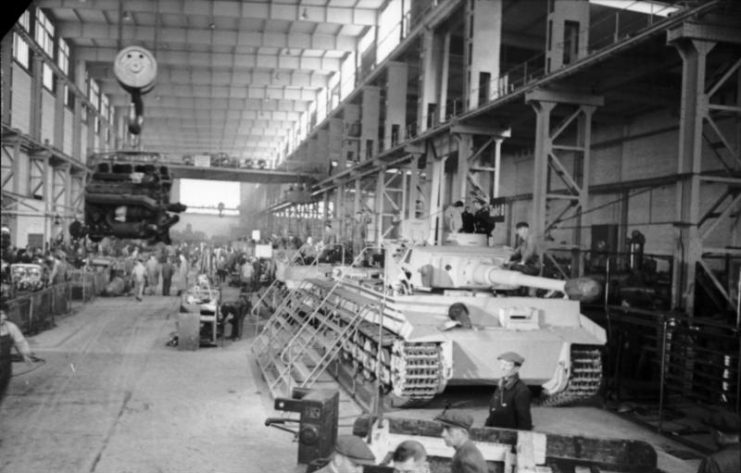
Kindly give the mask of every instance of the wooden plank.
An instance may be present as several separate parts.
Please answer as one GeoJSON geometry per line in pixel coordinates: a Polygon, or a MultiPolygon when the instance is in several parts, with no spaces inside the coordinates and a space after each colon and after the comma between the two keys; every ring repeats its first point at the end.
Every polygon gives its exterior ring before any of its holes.
{"type": "MultiPolygon", "coordinates": [[[[546,434],[546,465],[560,468],[586,464],[605,470],[628,473],[648,473],[657,471],[657,455],[655,450],[650,444],[641,441],[617,439],[591,438],[553,434],[546,434]]],[[[384,421],[389,422],[389,433],[416,437],[441,437],[442,425],[434,421],[385,417],[384,421]]],[[[516,446],[518,442],[519,431],[481,427],[473,427],[470,432],[471,439],[478,442],[516,446]]],[[[356,436],[368,431],[368,418],[361,416],[355,422],[353,430],[356,436]]]]}

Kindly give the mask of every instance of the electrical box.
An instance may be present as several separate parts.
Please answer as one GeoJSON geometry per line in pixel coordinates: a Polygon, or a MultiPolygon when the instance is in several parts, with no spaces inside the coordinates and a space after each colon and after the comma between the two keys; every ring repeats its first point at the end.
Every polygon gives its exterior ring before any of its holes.
{"type": "Polygon", "coordinates": [[[274,405],[276,410],[299,412],[300,414],[298,437],[299,446],[298,451],[298,463],[308,464],[317,459],[329,457],[333,452],[337,436],[339,409],[339,392],[335,390],[315,390],[299,388],[294,388],[291,399],[277,398],[274,405]]]}

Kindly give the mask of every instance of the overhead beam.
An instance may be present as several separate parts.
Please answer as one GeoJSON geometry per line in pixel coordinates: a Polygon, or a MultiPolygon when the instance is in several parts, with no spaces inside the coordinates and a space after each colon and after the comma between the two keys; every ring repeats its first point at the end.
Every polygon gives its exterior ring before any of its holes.
{"type": "MultiPolygon", "coordinates": [[[[222,99],[174,97],[163,96],[158,100],[144,100],[145,110],[154,109],[160,106],[185,110],[208,113],[210,111],[243,110],[245,109],[252,110],[278,111],[291,112],[308,112],[310,101],[283,100],[235,99],[222,99]]],[[[127,96],[113,96],[110,102],[112,106],[126,106],[131,102],[127,96]]]]}
{"type": "MultiPolygon", "coordinates": [[[[277,136],[285,136],[287,128],[269,127],[234,129],[228,129],[214,125],[204,125],[192,123],[193,124],[183,124],[178,126],[178,132],[186,132],[216,134],[224,136],[232,136],[241,139],[243,138],[248,139],[254,137],[277,136]]],[[[172,128],[168,124],[161,123],[149,126],[152,131],[162,130],[171,132],[172,128]]]]}
{"type": "MultiPolygon", "coordinates": [[[[249,47],[295,48],[353,52],[357,47],[357,37],[348,35],[310,34],[296,32],[286,33],[240,30],[238,27],[234,29],[179,27],[164,27],[125,25],[120,32],[121,41],[125,44],[149,44],[152,50],[156,37],[158,43],[165,43],[177,50],[196,45],[212,47],[226,46],[236,48],[249,47]]],[[[58,35],[66,39],[94,40],[108,41],[113,38],[119,38],[118,25],[101,23],[69,21],[56,22],[58,35]]]]}
{"type": "Polygon", "coordinates": [[[237,121],[238,120],[258,120],[267,122],[274,121],[289,121],[294,122],[301,118],[301,112],[292,112],[268,110],[222,110],[215,116],[208,110],[196,115],[185,115],[181,107],[150,106],[149,101],[145,98],[145,119],[158,118],[200,118],[212,120],[224,119],[237,121]]]}
{"type": "MultiPolygon", "coordinates": [[[[327,88],[329,83],[329,76],[317,72],[256,70],[241,68],[221,68],[193,69],[187,66],[165,66],[158,67],[156,86],[167,85],[186,85],[231,86],[235,84],[243,84],[250,87],[262,87],[267,86],[280,87],[327,88]]],[[[110,64],[89,65],[88,72],[92,78],[106,81],[115,81],[115,77],[110,64]]]]}
{"type": "MultiPolygon", "coordinates": [[[[179,66],[186,64],[192,68],[223,68],[236,66],[246,69],[256,68],[276,70],[303,70],[323,74],[330,74],[340,70],[341,62],[340,58],[308,57],[297,54],[279,54],[204,52],[198,52],[186,50],[166,50],[158,49],[156,59],[159,66],[179,66]]],[[[75,49],[75,58],[88,62],[96,62],[113,64],[119,49],[112,47],[80,47],[75,49]]]]}
{"type": "MultiPolygon", "coordinates": [[[[378,26],[377,10],[370,8],[304,5],[298,3],[213,1],[209,2],[195,2],[187,0],[160,0],[156,2],[149,0],[127,0],[124,5],[125,10],[135,15],[139,13],[153,14],[184,15],[191,17],[203,16],[207,18],[235,20],[246,19],[297,21],[308,23],[328,23],[342,25],[378,26]]],[[[108,10],[111,17],[117,19],[120,0],[88,0],[83,2],[79,0],[41,0],[37,2],[39,7],[54,9],[61,8],[81,11],[88,10],[108,10]]]]}
{"type": "MultiPolygon", "coordinates": [[[[227,86],[191,85],[172,85],[158,88],[159,95],[166,95],[170,97],[228,98],[232,99],[237,98],[245,99],[249,98],[256,99],[277,99],[307,101],[314,101],[317,97],[317,89],[307,88],[272,87],[227,86]]],[[[110,79],[104,79],[99,83],[107,89],[119,88],[122,95],[129,94],[120,87],[117,81],[110,79]]]]}
{"type": "Polygon", "coordinates": [[[161,123],[167,126],[179,127],[202,126],[206,123],[208,124],[204,126],[210,126],[217,127],[226,131],[258,129],[261,128],[269,128],[285,130],[293,127],[297,121],[248,120],[235,120],[223,117],[219,118],[202,120],[190,117],[158,117],[156,123],[161,123]]]}

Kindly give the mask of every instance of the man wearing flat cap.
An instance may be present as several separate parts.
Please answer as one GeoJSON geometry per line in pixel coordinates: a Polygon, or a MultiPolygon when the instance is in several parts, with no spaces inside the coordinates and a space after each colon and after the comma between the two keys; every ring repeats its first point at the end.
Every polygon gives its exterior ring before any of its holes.
{"type": "Polygon", "coordinates": [[[352,435],[342,435],[337,438],[334,452],[329,463],[323,468],[316,471],[315,473],[362,473],[363,469],[363,465],[371,465],[375,464],[375,456],[365,442],[359,437],[352,435]]]}
{"type": "Polygon", "coordinates": [[[447,410],[434,419],[443,424],[442,437],[446,445],[454,448],[455,452],[451,464],[451,473],[488,473],[488,468],[481,452],[469,438],[469,430],[473,423],[473,419],[471,415],[462,412],[447,410]]]}
{"type": "Polygon", "coordinates": [[[525,360],[522,356],[514,352],[506,352],[498,356],[502,376],[499,380],[498,386],[491,398],[489,407],[490,411],[484,426],[491,427],[524,430],[532,430],[532,421],[530,409],[531,401],[531,394],[528,387],[519,377],[519,369],[525,360]]]}
{"type": "Polygon", "coordinates": [[[703,421],[712,428],[714,440],[721,449],[717,452],[706,457],[699,466],[698,473],[736,473],[741,472],[741,452],[739,440],[739,431],[741,428],[741,420],[737,414],[717,412],[713,414],[703,421]]]}

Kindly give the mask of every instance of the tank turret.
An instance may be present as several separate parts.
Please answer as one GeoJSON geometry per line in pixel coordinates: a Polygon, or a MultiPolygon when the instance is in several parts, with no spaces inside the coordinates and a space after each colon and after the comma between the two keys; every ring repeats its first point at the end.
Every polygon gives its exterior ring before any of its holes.
{"type": "Polygon", "coordinates": [[[386,263],[387,273],[387,281],[404,280],[415,290],[425,291],[458,289],[507,291],[523,287],[527,287],[563,293],[573,300],[587,301],[599,296],[601,286],[595,280],[588,278],[561,280],[529,275],[506,269],[512,251],[508,247],[436,246],[423,246],[404,249],[399,247],[394,251],[387,251],[386,263]]]}

